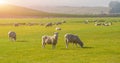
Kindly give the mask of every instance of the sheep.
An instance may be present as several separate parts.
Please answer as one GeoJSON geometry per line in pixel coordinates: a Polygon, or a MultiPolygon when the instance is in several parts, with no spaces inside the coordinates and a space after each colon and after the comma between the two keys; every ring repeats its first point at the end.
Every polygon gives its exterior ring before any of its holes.
{"type": "Polygon", "coordinates": [[[106,22],[102,24],[105,26],[111,26],[112,24],[112,22],[106,22]]]}
{"type": "Polygon", "coordinates": [[[62,29],[58,27],[56,29],[57,31],[62,29]]]}
{"type": "Polygon", "coordinates": [[[108,25],[112,25],[112,22],[108,22],[108,25]]]}
{"type": "Polygon", "coordinates": [[[89,20],[85,20],[84,23],[87,24],[89,23],[89,20]]]}
{"type": "Polygon", "coordinates": [[[52,23],[50,22],[46,24],[45,27],[53,26],[52,25],[52,23]]]}
{"type": "Polygon", "coordinates": [[[9,31],[8,34],[9,39],[13,41],[16,41],[16,33],[12,31],[9,31]]]}
{"type": "Polygon", "coordinates": [[[77,35],[75,35],[67,33],[67,34],[64,35],[64,36],[66,43],[66,48],[68,48],[68,44],[71,43],[76,44],[76,47],[78,43],[82,48],[84,44],[83,43],[79,38],[77,35]]]}
{"type": "Polygon", "coordinates": [[[99,22],[95,22],[95,26],[101,26],[101,23],[99,22]]]}
{"type": "Polygon", "coordinates": [[[103,26],[109,26],[109,24],[107,23],[103,23],[103,26]]]}
{"type": "Polygon", "coordinates": [[[62,23],[66,23],[65,19],[64,21],[63,19],[62,23]]]}
{"type": "Polygon", "coordinates": [[[61,25],[63,23],[61,22],[56,22],[56,25],[61,25]]]}
{"type": "Polygon", "coordinates": [[[19,26],[19,23],[15,23],[14,26],[17,27],[19,26]]]}
{"type": "Polygon", "coordinates": [[[46,44],[51,44],[53,49],[54,49],[57,43],[58,37],[58,32],[55,32],[53,36],[42,36],[42,46],[44,49],[46,44]]]}

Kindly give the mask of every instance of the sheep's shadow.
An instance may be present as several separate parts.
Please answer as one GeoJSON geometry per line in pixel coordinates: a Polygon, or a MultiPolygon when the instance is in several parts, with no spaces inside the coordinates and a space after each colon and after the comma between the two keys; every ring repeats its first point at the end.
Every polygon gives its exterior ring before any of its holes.
{"type": "Polygon", "coordinates": [[[18,40],[15,42],[27,42],[29,41],[23,40],[18,40]]]}
{"type": "Polygon", "coordinates": [[[78,47],[76,48],[61,48],[61,50],[74,50],[85,49],[91,49],[95,47],[84,47],[80,48],[82,47],[78,47]]]}
{"type": "Polygon", "coordinates": [[[93,47],[83,47],[83,49],[91,49],[95,47],[93,47]]]}

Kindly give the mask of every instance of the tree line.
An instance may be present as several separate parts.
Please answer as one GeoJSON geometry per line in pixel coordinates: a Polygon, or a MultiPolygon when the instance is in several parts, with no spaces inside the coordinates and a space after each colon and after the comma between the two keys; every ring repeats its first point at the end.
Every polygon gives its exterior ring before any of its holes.
{"type": "Polygon", "coordinates": [[[110,9],[109,13],[112,14],[120,14],[120,2],[118,1],[111,1],[109,4],[110,9]]]}

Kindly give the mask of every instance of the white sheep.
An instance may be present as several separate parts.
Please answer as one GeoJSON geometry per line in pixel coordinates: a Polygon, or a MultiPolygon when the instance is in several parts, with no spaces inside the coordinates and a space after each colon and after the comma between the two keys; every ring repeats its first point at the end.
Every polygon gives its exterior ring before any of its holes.
{"type": "Polygon", "coordinates": [[[100,26],[103,25],[99,22],[95,22],[95,26],[100,26]]]}
{"type": "Polygon", "coordinates": [[[76,47],[78,43],[82,48],[84,44],[83,43],[79,38],[77,35],[70,34],[66,34],[64,35],[66,43],[66,48],[68,48],[68,44],[71,43],[76,44],[76,47]]]}
{"type": "Polygon", "coordinates": [[[8,34],[9,39],[13,41],[16,41],[16,33],[12,31],[9,31],[8,34]]]}
{"type": "Polygon", "coordinates": [[[58,37],[58,33],[56,31],[53,36],[42,36],[42,47],[44,48],[46,44],[52,44],[52,48],[54,49],[57,43],[58,37]]]}
{"type": "Polygon", "coordinates": [[[62,30],[60,29],[62,28],[56,27],[57,32],[58,30],[62,30]]]}
{"type": "Polygon", "coordinates": [[[111,24],[112,26],[112,22],[108,22],[109,27],[111,24]]]}

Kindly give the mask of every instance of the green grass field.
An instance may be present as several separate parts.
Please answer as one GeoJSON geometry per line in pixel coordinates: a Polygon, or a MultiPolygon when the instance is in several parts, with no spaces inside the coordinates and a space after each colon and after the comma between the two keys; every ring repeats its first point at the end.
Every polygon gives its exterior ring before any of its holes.
{"type": "Polygon", "coordinates": [[[38,26],[40,25],[32,26],[20,26],[16,27],[12,26],[0,26],[0,63],[119,63],[120,61],[120,18],[39,18],[33,19],[35,18],[30,18],[26,19],[25,18],[21,19],[0,19],[0,24],[7,23],[21,23],[38,22],[36,23],[43,22],[54,22],[63,20],[63,19],[67,21],[68,22],[61,25],[46,28],[43,26],[38,26]],[[65,47],[64,35],[67,33],[70,33],[77,34],[84,43],[84,48],[80,48],[75,46],[76,45],[69,44],[69,46],[67,50],[65,47]],[[51,45],[46,45],[46,48],[43,49],[41,46],[41,37],[44,35],[53,35],[54,32],[59,32],[59,35],[58,44],[57,44],[55,49],[52,49],[51,45]],[[99,20],[104,20],[113,22],[113,25],[109,26],[94,26],[94,23],[92,22],[88,24],[81,23],[87,19],[91,21],[98,19],[99,20]],[[15,31],[17,34],[17,40],[18,41],[14,42],[9,41],[8,36],[8,31],[11,31],[9,30],[15,31]],[[61,27],[63,29],[60,31],[56,31],[55,28],[57,27],[61,27]]]}

